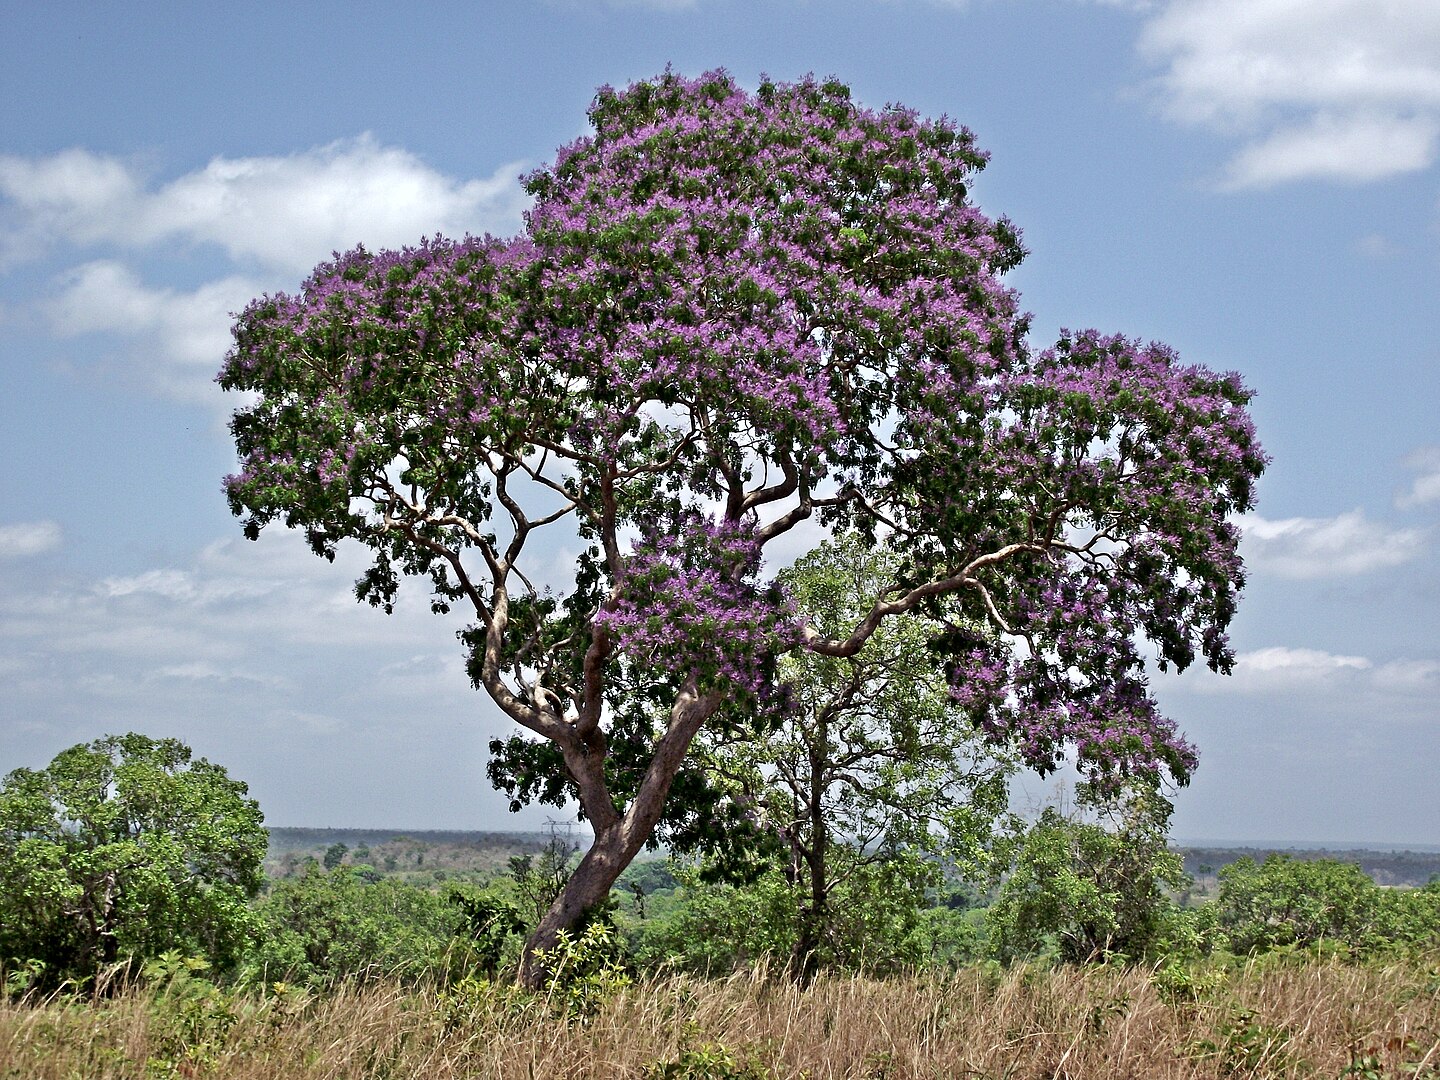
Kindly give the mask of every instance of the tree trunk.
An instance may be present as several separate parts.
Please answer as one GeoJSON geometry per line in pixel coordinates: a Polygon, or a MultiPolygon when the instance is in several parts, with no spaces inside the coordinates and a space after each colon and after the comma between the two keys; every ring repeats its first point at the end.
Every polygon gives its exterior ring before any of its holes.
{"type": "MultiPolygon", "coordinates": [[[[634,799],[617,820],[610,811],[613,824],[597,830],[593,844],[525,944],[519,972],[519,983],[533,991],[543,988],[549,971],[545,954],[555,946],[562,931],[574,934],[588,913],[603,904],[616,880],[645,844],[658,824],[670,786],[698,729],[718,708],[723,698],[716,691],[701,695],[689,684],[676,699],[669,722],[634,799]]],[[[603,764],[596,760],[591,767],[602,770],[603,764]]],[[[601,815],[589,814],[593,822],[601,815]]]]}
{"type": "Polygon", "coordinates": [[[627,836],[624,818],[614,827],[596,836],[593,844],[525,944],[519,975],[520,983],[530,990],[542,989],[548,975],[547,952],[554,948],[562,931],[572,933],[578,930],[587,914],[603,904],[616,880],[644,844],[650,830],[632,837],[627,836]]]}
{"type": "Polygon", "coordinates": [[[799,913],[798,933],[791,960],[796,979],[803,988],[809,986],[818,972],[820,948],[828,927],[828,824],[825,818],[824,798],[829,781],[828,758],[828,725],[826,716],[822,711],[808,750],[810,770],[807,808],[811,843],[804,856],[808,871],[808,901],[799,913]]]}

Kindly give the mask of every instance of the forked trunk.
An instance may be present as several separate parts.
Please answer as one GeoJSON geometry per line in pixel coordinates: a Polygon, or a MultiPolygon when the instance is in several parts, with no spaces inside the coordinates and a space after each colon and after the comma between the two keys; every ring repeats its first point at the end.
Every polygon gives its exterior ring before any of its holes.
{"type": "Polygon", "coordinates": [[[615,882],[643,845],[646,837],[641,835],[636,843],[627,842],[623,820],[604,833],[597,834],[591,847],[524,945],[519,976],[521,984],[532,991],[542,989],[548,976],[548,953],[554,948],[562,931],[573,933],[577,931],[588,913],[603,904],[615,882]]]}
{"type": "MultiPolygon", "coordinates": [[[[609,820],[607,827],[598,828],[590,849],[525,944],[519,972],[519,982],[530,991],[542,989],[548,976],[547,953],[554,948],[562,931],[576,933],[588,913],[603,904],[618,877],[640,851],[658,824],[666,797],[693,738],[702,723],[718,709],[722,699],[719,693],[698,694],[691,682],[678,695],[665,733],[660,739],[643,781],[624,813],[616,817],[607,792],[604,797],[608,813],[604,816],[587,806],[590,821],[609,820]]],[[[603,789],[603,760],[598,756],[574,767],[586,771],[592,783],[580,783],[582,802],[587,791],[603,789]]]]}

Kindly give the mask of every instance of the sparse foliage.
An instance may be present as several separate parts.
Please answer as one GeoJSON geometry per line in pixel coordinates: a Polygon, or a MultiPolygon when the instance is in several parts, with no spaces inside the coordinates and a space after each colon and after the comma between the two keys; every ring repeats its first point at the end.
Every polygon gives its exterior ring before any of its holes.
{"type": "MultiPolygon", "coordinates": [[[[739,736],[724,730],[700,735],[697,757],[726,793],[782,851],[799,905],[792,965],[807,979],[821,963],[855,963],[855,948],[864,936],[844,933],[840,925],[863,917],[859,896],[871,890],[844,888],[853,879],[885,878],[910,907],[941,875],[932,855],[977,865],[1006,806],[1013,757],[991,740],[953,699],[945,665],[930,644],[944,630],[913,611],[887,619],[853,655],[833,657],[804,650],[782,657],[776,675],[789,700],[772,728],[739,736]],[[854,892],[837,910],[832,894],[854,892]]],[[[901,560],[894,552],[850,534],[816,548],[778,576],[780,585],[818,633],[840,635],[863,619],[895,579],[901,560]]],[[[874,953],[895,935],[872,937],[874,953]]]]}

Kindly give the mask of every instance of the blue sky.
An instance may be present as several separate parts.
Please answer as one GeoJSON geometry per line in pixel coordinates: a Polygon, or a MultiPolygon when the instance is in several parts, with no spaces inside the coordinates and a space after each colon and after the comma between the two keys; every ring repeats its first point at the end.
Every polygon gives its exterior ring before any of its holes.
{"type": "Polygon", "coordinates": [[[741,82],[834,73],[870,106],[895,101],[968,124],[994,158],[974,190],[981,207],[1018,223],[1032,254],[1014,276],[1042,344],[1061,327],[1093,327],[1171,343],[1186,360],[1245,373],[1272,465],[1244,534],[1251,579],[1233,635],[1241,659],[1231,679],[1198,672],[1157,682],[1160,700],[1201,749],[1201,768],[1176,809],[1179,837],[1440,844],[1440,126],[1440,7],[1431,0],[970,0],[723,0],[474,4],[25,4],[4,0],[0,10],[0,770],[45,763],[63,747],[121,729],[178,736],[249,783],[272,824],[464,829],[536,825],[544,813],[511,818],[484,779],[485,744],[504,722],[465,682],[453,626],[412,605],[387,618],[349,599],[358,561],[328,566],[279,531],[246,544],[218,488],[234,461],[223,423],[234,406],[211,383],[228,343],[229,314],[261,291],[292,288],[334,248],[396,246],[435,232],[516,232],[525,203],[514,178],[581,133],[596,86],[724,66],[741,82]]]}

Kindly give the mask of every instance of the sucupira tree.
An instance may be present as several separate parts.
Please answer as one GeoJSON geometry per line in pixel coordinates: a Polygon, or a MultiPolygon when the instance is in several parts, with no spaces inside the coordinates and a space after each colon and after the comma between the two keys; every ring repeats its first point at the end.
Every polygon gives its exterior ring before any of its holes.
{"type": "MultiPolygon", "coordinates": [[[[543,950],[596,905],[667,814],[667,797],[698,731],[784,705],[773,684],[777,656],[797,650],[835,657],[857,654],[888,617],[922,609],[933,621],[956,701],[980,730],[1043,767],[1072,746],[1090,774],[1163,769],[1183,780],[1196,757],[1149,696],[1139,642],[1149,639],[1163,665],[1232,664],[1225,634],[1242,580],[1233,515],[1249,507],[1263,462],[1240,377],[1181,364],[1169,348],[1091,332],[1065,333],[1054,347],[1032,351],[1016,296],[1001,280],[1024,254],[1015,228],[972,204],[968,187],[986,159],[967,130],[899,107],[860,108],[837,81],[764,82],[752,94],[721,72],[690,79],[669,72],[621,91],[601,89],[589,111],[593,130],[524,181],[535,201],[520,237],[428,241],[401,251],[353,250],[319,266],[295,294],[262,296],[239,313],[220,384],[252,395],[231,420],[241,465],[225,487],[249,537],[275,520],[303,531],[322,557],[349,540],[374,556],[356,596],[388,609],[404,579],[423,581],[435,612],[458,614],[472,681],[519,726],[535,755],[507,754],[519,771],[549,767],[594,829],[595,840],[528,943],[522,978],[544,978],[543,950]],[[772,581],[764,554],[807,529],[889,536],[903,555],[890,582],[852,627],[821,633],[772,581]],[[540,585],[558,550],[579,548],[571,580],[552,594],[540,585]]],[[[551,789],[527,774],[518,794],[551,789]]]]}

